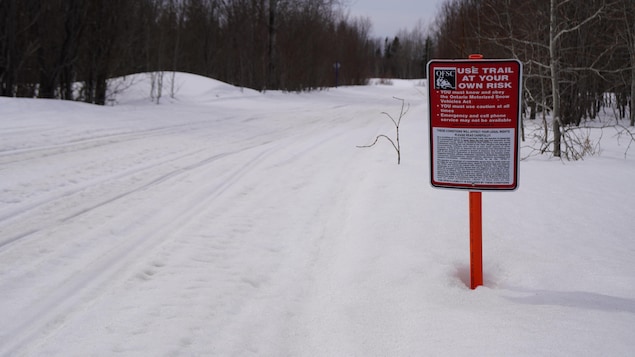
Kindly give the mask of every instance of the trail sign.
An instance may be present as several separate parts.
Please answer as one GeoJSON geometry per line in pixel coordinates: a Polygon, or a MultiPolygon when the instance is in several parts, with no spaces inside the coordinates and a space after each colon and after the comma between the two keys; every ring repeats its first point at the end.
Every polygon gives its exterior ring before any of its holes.
{"type": "Polygon", "coordinates": [[[477,60],[433,60],[428,63],[427,69],[430,121],[430,131],[431,184],[435,187],[475,190],[516,190],[518,182],[520,105],[522,76],[522,63],[516,60],[500,60],[481,59],[477,60]]]}

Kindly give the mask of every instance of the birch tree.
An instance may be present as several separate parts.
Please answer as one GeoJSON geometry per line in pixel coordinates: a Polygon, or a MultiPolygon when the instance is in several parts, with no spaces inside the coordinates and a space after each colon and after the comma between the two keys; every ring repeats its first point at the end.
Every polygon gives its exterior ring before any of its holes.
{"type": "MultiPolygon", "coordinates": [[[[558,18],[558,13],[561,7],[571,2],[571,0],[550,0],[549,42],[549,64],[551,76],[552,98],[553,105],[552,112],[552,126],[554,138],[553,145],[553,155],[560,158],[562,154],[561,149],[562,132],[561,129],[563,126],[561,108],[560,84],[561,66],[560,50],[562,37],[567,34],[579,30],[599,17],[605,10],[605,4],[603,3],[589,16],[578,21],[577,24],[572,24],[562,21],[558,18]]],[[[574,6],[578,6],[577,2],[574,6]]]]}

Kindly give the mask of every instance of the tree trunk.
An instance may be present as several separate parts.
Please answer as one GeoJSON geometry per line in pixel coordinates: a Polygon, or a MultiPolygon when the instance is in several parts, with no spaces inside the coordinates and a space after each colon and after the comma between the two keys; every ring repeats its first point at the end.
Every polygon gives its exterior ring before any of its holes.
{"type": "Polygon", "coordinates": [[[557,23],[556,20],[556,0],[550,0],[550,33],[549,42],[550,64],[551,75],[552,95],[553,106],[552,111],[552,125],[554,138],[553,147],[553,152],[554,156],[559,157],[561,156],[561,138],[560,109],[559,78],[558,60],[556,52],[557,47],[556,30],[557,23]]]}
{"type": "Polygon", "coordinates": [[[17,76],[14,62],[17,56],[16,46],[17,28],[17,17],[16,2],[12,1],[8,1],[4,2],[0,1],[0,30],[4,33],[4,37],[0,41],[0,96],[13,96],[15,93],[14,80],[17,76]]]}
{"type": "Polygon", "coordinates": [[[633,31],[632,42],[633,40],[631,55],[631,84],[630,103],[629,107],[630,111],[630,126],[635,126],[635,110],[634,106],[635,102],[635,28],[634,26],[633,31]]]}
{"type": "Polygon", "coordinates": [[[266,88],[274,90],[277,89],[277,78],[276,67],[277,62],[276,49],[277,44],[276,43],[277,29],[276,20],[277,4],[277,0],[269,0],[269,18],[268,35],[269,33],[268,42],[268,63],[266,83],[266,88]]]}

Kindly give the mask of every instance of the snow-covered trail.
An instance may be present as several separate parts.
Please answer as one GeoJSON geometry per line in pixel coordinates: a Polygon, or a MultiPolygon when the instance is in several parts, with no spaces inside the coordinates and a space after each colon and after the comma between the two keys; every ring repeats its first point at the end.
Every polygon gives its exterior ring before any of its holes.
{"type": "MultiPolygon", "coordinates": [[[[122,107],[93,109],[77,103],[55,103],[55,116],[45,128],[29,125],[29,118],[48,115],[49,106],[34,115],[33,101],[23,101],[28,117],[14,119],[15,126],[2,127],[0,157],[3,178],[0,217],[0,278],[3,304],[2,321],[15,321],[0,332],[0,354],[63,355],[68,346],[84,345],[90,348],[83,353],[139,352],[145,355],[163,355],[167,343],[175,353],[240,351],[248,337],[251,347],[268,348],[264,341],[283,343],[285,331],[265,325],[293,319],[289,312],[307,299],[304,280],[315,273],[325,236],[345,225],[351,192],[363,190],[364,168],[373,155],[354,147],[369,142],[379,130],[391,129],[379,112],[399,107],[399,103],[389,96],[382,101],[359,92],[359,103],[337,102],[337,94],[330,103],[299,98],[289,103],[285,95],[249,98],[271,108],[257,117],[252,110],[243,111],[244,99],[229,99],[204,106],[167,105],[163,108],[122,107]],[[90,118],[82,117],[83,112],[99,113],[90,118]]],[[[421,95],[411,87],[395,94],[421,95]]]]}
{"type": "Polygon", "coordinates": [[[515,356],[630,355],[635,347],[635,251],[632,184],[635,165],[608,128],[603,130],[602,155],[573,163],[538,157],[521,162],[520,189],[512,193],[488,193],[483,196],[484,262],[485,285],[473,291],[467,287],[469,255],[466,193],[430,188],[425,90],[414,82],[395,81],[393,86],[348,87],[304,94],[260,93],[242,90],[209,79],[181,74],[186,83],[175,100],[165,99],[163,105],[148,104],[143,88],[133,85],[114,108],[56,101],[0,98],[0,356],[468,356],[472,355],[515,356]],[[401,103],[392,97],[404,98],[412,106],[401,127],[402,164],[397,167],[395,150],[385,140],[369,150],[354,147],[371,143],[377,134],[393,134],[394,126],[381,112],[398,115],[401,103]]]}

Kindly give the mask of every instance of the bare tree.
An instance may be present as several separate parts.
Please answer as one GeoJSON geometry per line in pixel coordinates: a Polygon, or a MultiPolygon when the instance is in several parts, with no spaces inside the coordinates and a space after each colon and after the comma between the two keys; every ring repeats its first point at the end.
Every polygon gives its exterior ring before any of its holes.
{"type": "Polygon", "coordinates": [[[115,74],[117,67],[123,65],[115,52],[124,37],[121,24],[126,18],[129,2],[122,0],[94,0],[89,2],[87,11],[88,23],[86,30],[86,36],[83,36],[83,59],[84,71],[83,75],[85,86],[85,101],[96,104],[102,105],[106,104],[107,80],[115,74]]]}
{"type": "MultiPolygon", "coordinates": [[[[620,44],[616,40],[616,21],[607,18],[618,5],[627,6],[628,0],[591,0],[582,4],[569,0],[530,0],[519,2],[508,0],[455,0],[444,6],[444,12],[456,17],[445,19],[439,24],[437,41],[446,41],[437,48],[446,52],[443,57],[461,57],[466,48],[471,51],[477,49],[487,57],[510,57],[517,58],[524,62],[525,73],[523,86],[525,91],[526,106],[531,108],[530,118],[536,118],[536,111],[541,111],[545,124],[547,112],[551,114],[551,153],[556,156],[572,157],[578,157],[572,144],[580,141],[570,136],[563,139],[563,135],[573,135],[566,127],[570,125],[580,125],[583,119],[596,117],[603,103],[603,92],[621,92],[620,82],[633,82],[622,77],[630,66],[619,61],[620,44]]],[[[543,143],[548,144],[548,133],[546,125],[543,143]]]]}
{"type": "Polygon", "coordinates": [[[269,11],[268,28],[268,46],[267,53],[268,51],[267,81],[267,88],[278,88],[277,79],[277,29],[278,31],[277,16],[278,0],[269,0],[269,6],[268,13],[269,11]]]}
{"type": "Polygon", "coordinates": [[[632,2],[622,1],[618,7],[617,6],[616,16],[619,20],[618,35],[622,43],[624,43],[628,51],[630,62],[630,103],[629,107],[630,115],[630,126],[635,126],[635,111],[634,107],[635,101],[635,6],[632,2]]]}
{"type": "Polygon", "coordinates": [[[39,0],[25,0],[21,1],[11,0],[0,0],[0,96],[35,96],[34,85],[37,81],[37,72],[35,56],[41,44],[35,35],[36,24],[42,13],[39,4],[39,0]]]}

